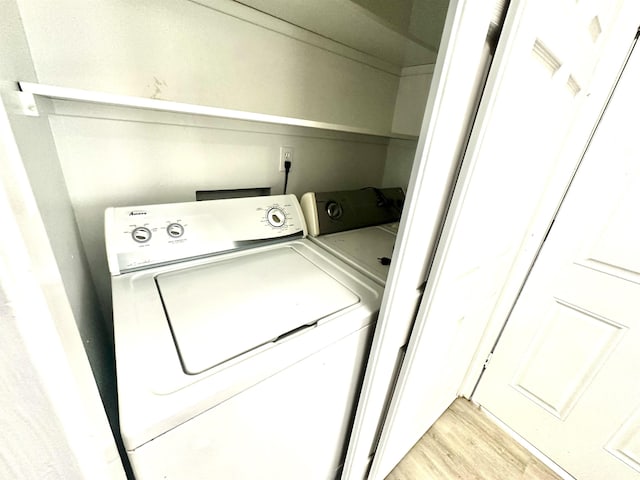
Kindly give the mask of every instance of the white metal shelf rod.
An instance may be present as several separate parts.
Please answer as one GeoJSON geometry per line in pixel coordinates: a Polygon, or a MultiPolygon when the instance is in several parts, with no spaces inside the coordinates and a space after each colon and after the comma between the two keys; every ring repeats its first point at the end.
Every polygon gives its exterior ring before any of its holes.
{"type": "Polygon", "coordinates": [[[148,98],[115,94],[26,82],[18,82],[22,91],[33,94],[54,99],[69,100],[159,111],[180,113],[239,120],[310,128],[366,135],[396,138],[415,139],[415,137],[400,134],[384,133],[377,131],[345,125],[313,121],[296,118],[257,113],[193,104],[148,98]]]}

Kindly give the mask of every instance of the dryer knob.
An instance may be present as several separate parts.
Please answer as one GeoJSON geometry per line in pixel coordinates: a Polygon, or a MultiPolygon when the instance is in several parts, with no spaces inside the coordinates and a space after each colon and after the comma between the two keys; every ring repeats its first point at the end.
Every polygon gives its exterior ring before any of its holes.
{"type": "Polygon", "coordinates": [[[329,201],[326,205],[326,212],[329,217],[334,220],[340,219],[343,214],[343,210],[341,205],[335,201],[329,201]]]}

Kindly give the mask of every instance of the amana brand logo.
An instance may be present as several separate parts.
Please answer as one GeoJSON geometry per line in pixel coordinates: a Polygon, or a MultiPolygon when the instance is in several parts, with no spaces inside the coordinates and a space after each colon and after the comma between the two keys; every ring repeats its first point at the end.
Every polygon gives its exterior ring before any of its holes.
{"type": "Polygon", "coordinates": [[[135,216],[146,215],[147,213],[146,211],[142,210],[132,210],[134,211],[130,211],[129,216],[135,216]]]}

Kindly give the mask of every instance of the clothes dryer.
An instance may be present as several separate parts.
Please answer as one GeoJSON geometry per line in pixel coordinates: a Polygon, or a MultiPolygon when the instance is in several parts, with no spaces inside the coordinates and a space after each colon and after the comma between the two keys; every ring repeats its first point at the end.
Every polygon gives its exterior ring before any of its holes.
{"type": "Polygon", "coordinates": [[[379,285],[308,240],[303,215],[295,195],[284,195],[199,202],[111,208],[105,212],[106,248],[112,283],[114,333],[120,425],[123,442],[137,479],[238,478],[322,479],[338,477],[344,457],[382,291],[379,285]]]}
{"type": "Polygon", "coordinates": [[[404,201],[404,191],[400,188],[364,188],[366,189],[331,192],[309,192],[302,196],[301,203],[312,241],[368,276],[380,285],[385,285],[404,201]]]}

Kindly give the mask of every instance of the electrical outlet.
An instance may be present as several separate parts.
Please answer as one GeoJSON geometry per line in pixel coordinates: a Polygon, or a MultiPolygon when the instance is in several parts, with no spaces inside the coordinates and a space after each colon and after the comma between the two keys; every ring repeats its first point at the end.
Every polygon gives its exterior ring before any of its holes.
{"type": "Polygon", "coordinates": [[[290,161],[292,168],[293,162],[293,157],[294,151],[293,147],[289,146],[281,146],[280,148],[279,171],[284,173],[285,169],[285,161],[290,161]]]}

